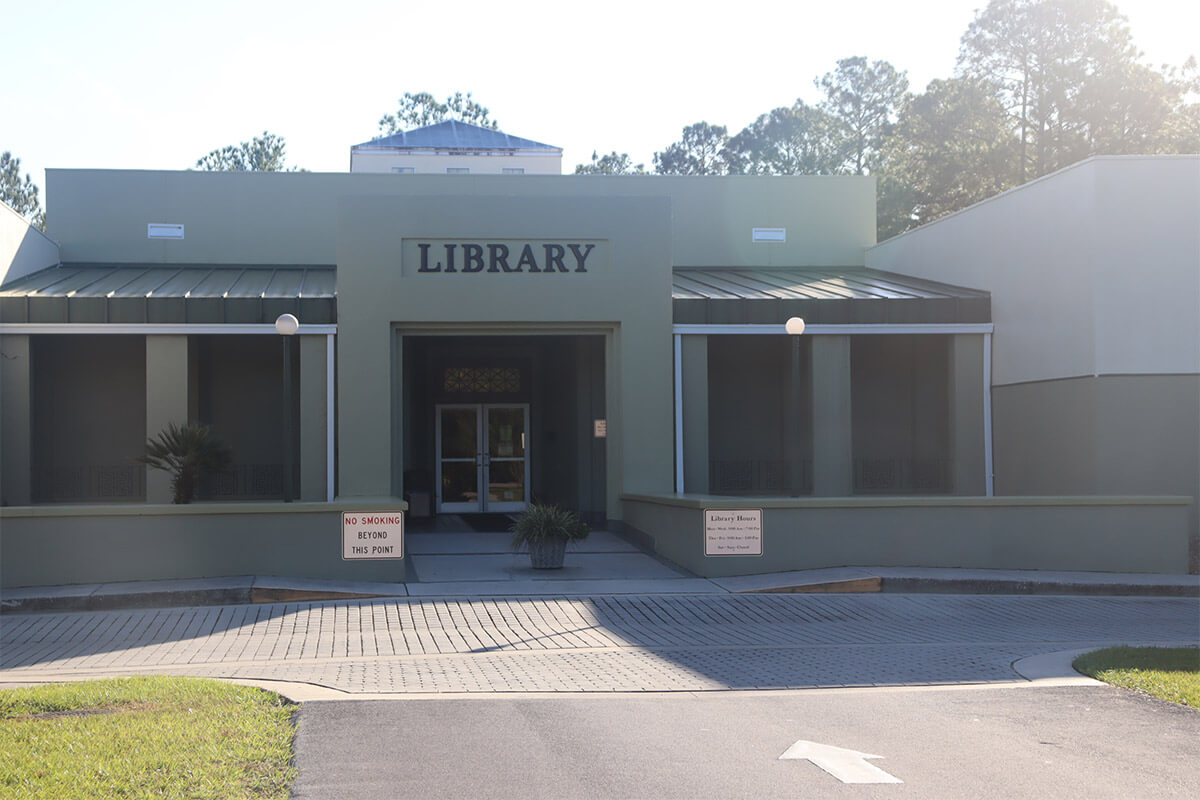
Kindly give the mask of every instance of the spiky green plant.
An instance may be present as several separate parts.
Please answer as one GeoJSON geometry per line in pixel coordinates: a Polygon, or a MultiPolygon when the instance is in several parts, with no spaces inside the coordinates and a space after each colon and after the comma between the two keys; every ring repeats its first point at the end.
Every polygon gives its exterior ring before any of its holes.
{"type": "Polygon", "coordinates": [[[170,422],[166,429],[147,441],[144,454],[135,459],[151,467],[168,472],[172,477],[173,504],[189,504],[194,497],[196,480],[201,471],[226,472],[232,459],[231,450],[214,434],[209,426],[195,423],[182,426],[170,422]]]}
{"type": "Polygon", "coordinates": [[[586,523],[582,522],[575,513],[556,506],[533,504],[526,511],[519,515],[510,528],[514,546],[528,545],[537,542],[550,539],[561,539],[567,541],[581,540],[589,536],[590,530],[586,523]]]}

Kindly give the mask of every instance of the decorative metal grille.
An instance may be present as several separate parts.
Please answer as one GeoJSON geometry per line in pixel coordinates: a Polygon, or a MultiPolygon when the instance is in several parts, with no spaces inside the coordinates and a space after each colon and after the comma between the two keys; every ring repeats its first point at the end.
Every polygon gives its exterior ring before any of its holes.
{"type": "Polygon", "coordinates": [[[444,391],[448,393],[516,393],[521,391],[521,382],[520,369],[516,367],[446,367],[444,375],[444,391]]]}
{"type": "Polygon", "coordinates": [[[203,472],[199,481],[198,496],[202,499],[277,499],[282,496],[283,484],[283,466],[279,464],[237,464],[225,473],[203,472]]]}
{"type": "Polygon", "coordinates": [[[34,497],[37,502],[90,502],[112,500],[136,500],[144,497],[144,485],[145,467],[136,464],[126,465],[111,465],[83,466],[58,466],[42,470],[35,474],[34,497]]]}
{"type": "MultiPolygon", "coordinates": [[[[791,493],[791,474],[795,466],[787,461],[746,459],[742,460],[711,460],[710,465],[710,491],[715,494],[738,495],[787,495],[791,493]]],[[[800,494],[811,494],[812,486],[811,461],[805,460],[800,464],[799,485],[800,494]]]]}
{"type": "Polygon", "coordinates": [[[943,459],[855,459],[855,492],[863,494],[895,494],[899,493],[930,494],[949,493],[951,486],[951,461],[943,459]]]}

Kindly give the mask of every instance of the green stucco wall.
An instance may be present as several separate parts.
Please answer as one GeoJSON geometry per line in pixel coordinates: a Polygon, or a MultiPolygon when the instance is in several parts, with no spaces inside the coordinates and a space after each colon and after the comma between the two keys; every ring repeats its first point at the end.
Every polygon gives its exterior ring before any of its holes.
{"type": "Polygon", "coordinates": [[[389,511],[404,508],[385,499],[359,503],[288,503],[113,506],[68,506],[0,509],[4,557],[0,564],[0,586],[13,587],[251,575],[266,575],[388,582],[405,582],[408,559],[347,561],[341,559],[341,512],[346,511],[389,511]]]}
{"type": "Polygon", "coordinates": [[[996,487],[999,494],[1175,494],[1193,498],[1190,521],[1193,570],[1197,569],[1197,505],[1200,501],[1200,375],[1133,375],[1078,378],[994,387],[993,394],[996,487]]]}
{"type": "Polygon", "coordinates": [[[377,496],[396,491],[403,462],[403,336],[542,336],[603,335],[605,342],[608,514],[618,515],[620,490],[665,491],[671,489],[672,445],[670,281],[670,204],[665,198],[495,197],[348,197],[339,205],[339,321],[338,348],[340,496],[377,496]],[[419,272],[415,247],[405,239],[501,242],[519,252],[522,242],[593,242],[597,244],[585,272],[419,272]]]}
{"type": "Polygon", "coordinates": [[[751,499],[625,496],[625,524],[649,537],[655,552],[704,577],[719,577],[843,566],[898,566],[1081,571],[1186,573],[1187,564],[1188,497],[1133,497],[959,498],[751,499]],[[763,556],[705,556],[704,508],[763,508],[763,556]]]}

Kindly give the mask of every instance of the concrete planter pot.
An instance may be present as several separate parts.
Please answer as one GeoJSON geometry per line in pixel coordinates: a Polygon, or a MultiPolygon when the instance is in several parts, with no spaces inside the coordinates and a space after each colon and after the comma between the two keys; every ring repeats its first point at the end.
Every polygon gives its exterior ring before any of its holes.
{"type": "Polygon", "coordinates": [[[563,539],[551,538],[529,543],[529,550],[531,565],[534,569],[561,569],[564,565],[565,554],[567,541],[563,539]]]}
{"type": "Polygon", "coordinates": [[[510,530],[513,534],[513,545],[519,549],[529,549],[532,567],[536,569],[557,569],[563,566],[566,546],[569,541],[576,541],[587,537],[589,530],[575,513],[553,506],[533,504],[515,520],[510,530]]]}

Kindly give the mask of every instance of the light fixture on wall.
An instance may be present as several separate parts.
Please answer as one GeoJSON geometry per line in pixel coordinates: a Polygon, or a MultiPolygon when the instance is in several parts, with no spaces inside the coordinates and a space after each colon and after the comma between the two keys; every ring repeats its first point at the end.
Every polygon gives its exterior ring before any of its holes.
{"type": "Polygon", "coordinates": [[[790,317],[785,324],[785,331],[791,338],[792,343],[791,414],[789,418],[792,424],[791,489],[792,496],[799,496],[801,491],[801,469],[802,465],[801,450],[801,424],[795,412],[799,406],[800,390],[800,337],[805,329],[805,321],[799,317],[790,317]]]}
{"type": "Polygon", "coordinates": [[[286,313],[279,316],[275,322],[276,331],[283,337],[283,452],[282,501],[289,504],[293,499],[293,484],[294,462],[293,441],[294,437],[292,356],[293,338],[298,331],[300,324],[298,319],[294,314],[286,313]]]}

